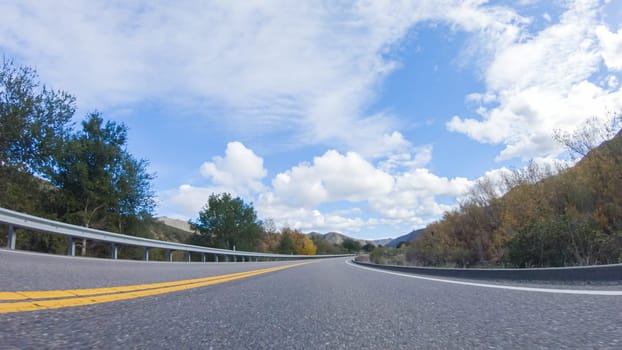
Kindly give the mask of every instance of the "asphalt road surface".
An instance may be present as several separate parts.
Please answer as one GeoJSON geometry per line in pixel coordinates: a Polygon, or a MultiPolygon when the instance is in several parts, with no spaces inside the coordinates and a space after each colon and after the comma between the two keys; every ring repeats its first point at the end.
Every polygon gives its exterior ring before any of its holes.
{"type": "MultiPolygon", "coordinates": [[[[508,289],[469,285],[414,278],[365,269],[347,263],[345,258],[319,261],[206,286],[142,297],[82,306],[33,311],[0,313],[0,349],[491,349],[622,349],[622,295],[590,295],[508,289]]],[[[291,264],[296,262],[254,263],[153,263],[72,258],[0,250],[0,292],[113,287],[217,276],[291,264]]],[[[617,289],[608,285],[608,291],[617,289]]]]}

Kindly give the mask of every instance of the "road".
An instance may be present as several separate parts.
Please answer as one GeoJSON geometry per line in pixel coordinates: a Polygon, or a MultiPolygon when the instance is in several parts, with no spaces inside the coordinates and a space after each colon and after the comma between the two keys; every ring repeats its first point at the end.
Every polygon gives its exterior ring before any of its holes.
{"type": "MultiPolygon", "coordinates": [[[[611,349],[622,349],[622,296],[567,294],[496,288],[413,278],[363,269],[346,263],[344,258],[313,262],[216,284],[149,296],[89,305],[36,311],[0,313],[0,349],[344,349],[611,349]]],[[[151,263],[58,257],[0,250],[0,291],[96,288],[162,282],[222,275],[293,264],[293,262],[255,263],[151,263]]],[[[607,290],[621,290],[622,286],[608,286],[607,290]]]]}

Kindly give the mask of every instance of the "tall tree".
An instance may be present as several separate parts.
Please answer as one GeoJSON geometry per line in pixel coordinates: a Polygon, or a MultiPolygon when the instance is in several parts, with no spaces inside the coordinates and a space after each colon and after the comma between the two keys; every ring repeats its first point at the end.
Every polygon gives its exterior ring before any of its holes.
{"type": "Polygon", "coordinates": [[[82,124],[82,130],[70,137],[63,147],[54,171],[51,175],[52,181],[61,191],[66,200],[65,220],[89,227],[123,231],[123,221],[128,218],[140,218],[141,215],[150,214],[154,208],[153,193],[151,186],[152,175],[147,172],[147,161],[134,159],[125,149],[127,140],[127,130],[126,125],[104,120],[99,113],[91,113],[82,124]]]}
{"type": "Polygon", "coordinates": [[[59,147],[62,143],[68,131],[67,127],[75,111],[75,98],[66,92],[50,90],[39,82],[35,70],[26,66],[16,67],[11,60],[3,59],[0,69],[0,167],[11,167],[24,171],[41,174],[50,166],[59,147]]]}
{"type": "Polygon", "coordinates": [[[148,172],[147,168],[149,163],[143,159],[134,159],[128,152],[123,152],[120,166],[116,168],[113,179],[114,192],[117,196],[114,209],[116,216],[116,225],[119,232],[124,232],[132,222],[140,221],[151,216],[155,207],[154,192],[151,185],[154,175],[148,172]]]}
{"type": "Polygon", "coordinates": [[[74,113],[75,107],[75,98],[65,92],[51,90],[40,83],[34,69],[24,66],[16,66],[11,60],[3,59],[0,68],[0,206],[37,215],[48,216],[49,208],[55,200],[56,190],[31,174],[45,175],[68,133],[67,128],[74,113]]]}
{"type": "MultiPolygon", "coordinates": [[[[52,90],[41,84],[34,69],[15,65],[5,58],[0,65],[0,206],[86,226],[121,232],[126,232],[130,226],[135,234],[143,226],[145,219],[149,219],[155,205],[151,185],[152,175],[147,172],[148,161],[135,159],[126,151],[127,129],[123,124],[107,122],[97,113],[92,113],[82,124],[82,130],[74,133],[71,121],[75,111],[75,98],[66,92],[52,90]]],[[[55,250],[37,236],[32,236],[28,248],[40,246],[44,250],[55,250]]]]}
{"type": "Polygon", "coordinates": [[[208,202],[199,213],[198,220],[189,222],[199,233],[193,237],[193,243],[201,245],[227,249],[232,249],[250,251],[254,249],[263,230],[262,226],[252,205],[245,203],[240,197],[232,198],[231,194],[227,193],[216,194],[212,193],[209,197],[208,202]]]}

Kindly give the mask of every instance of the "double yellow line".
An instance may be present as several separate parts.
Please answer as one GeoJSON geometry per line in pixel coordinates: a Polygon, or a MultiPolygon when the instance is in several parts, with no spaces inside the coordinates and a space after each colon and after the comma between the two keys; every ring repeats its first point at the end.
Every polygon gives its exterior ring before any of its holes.
{"type": "Polygon", "coordinates": [[[0,313],[10,313],[51,309],[80,306],[138,298],[197,288],[236,280],[302,265],[308,262],[294,264],[211,277],[146,284],[102,288],[63,290],[33,291],[14,291],[0,292],[0,313]]]}

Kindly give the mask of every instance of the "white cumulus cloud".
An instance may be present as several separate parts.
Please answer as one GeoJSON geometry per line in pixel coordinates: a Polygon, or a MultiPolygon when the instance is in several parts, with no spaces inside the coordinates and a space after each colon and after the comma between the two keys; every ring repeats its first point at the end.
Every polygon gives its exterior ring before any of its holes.
{"type": "Polygon", "coordinates": [[[596,28],[596,33],[600,43],[601,49],[601,53],[605,63],[610,69],[619,71],[622,70],[622,26],[618,29],[617,33],[609,30],[606,26],[601,25],[596,28]]]}
{"type": "Polygon", "coordinates": [[[324,202],[346,200],[354,202],[364,200],[372,195],[390,192],[393,185],[393,177],[383,171],[375,168],[372,164],[356,153],[350,152],[344,155],[334,150],[330,150],[320,157],[315,157],[312,164],[302,163],[276,176],[272,183],[276,195],[288,202],[308,206],[313,206],[324,202]]]}
{"type": "Polygon", "coordinates": [[[464,194],[472,186],[472,182],[465,178],[455,178],[451,179],[435,175],[425,168],[420,168],[395,175],[395,185],[392,191],[384,195],[372,197],[369,203],[372,209],[386,219],[409,221],[416,225],[441,215],[445,211],[452,209],[451,205],[443,204],[438,201],[438,197],[450,197],[454,198],[464,194]]]}
{"type": "Polygon", "coordinates": [[[596,80],[604,56],[611,68],[617,66],[615,49],[617,36],[597,24],[598,1],[577,0],[568,3],[568,9],[560,16],[560,21],[532,35],[517,36],[522,39],[498,47],[485,71],[486,92],[469,95],[468,100],[483,103],[476,111],[482,118],[463,118],[455,115],[447,124],[448,130],[463,133],[480,142],[506,145],[496,160],[519,158],[525,160],[538,157],[554,157],[562,151],[562,147],[554,141],[552,135],[555,130],[571,130],[588,118],[597,117],[605,119],[610,111],[622,108],[622,92],[610,77],[601,83],[596,80]]]}
{"type": "Polygon", "coordinates": [[[215,184],[228,189],[233,192],[242,193],[250,193],[260,191],[263,187],[261,180],[267,175],[267,171],[263,165],[263,158],[259,157],[251,150],[247,148],[240,142],[228,142],[224,157],[217,156],[213,157],[211,162],[206,162],[201,165],[200,171],[202,175],[209,178],[215,184]]]}

